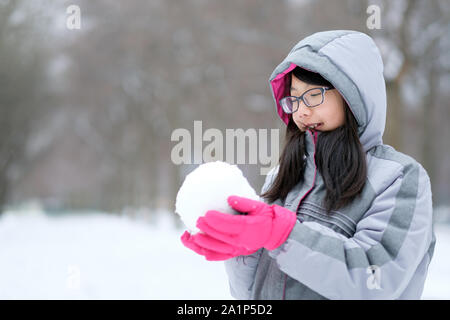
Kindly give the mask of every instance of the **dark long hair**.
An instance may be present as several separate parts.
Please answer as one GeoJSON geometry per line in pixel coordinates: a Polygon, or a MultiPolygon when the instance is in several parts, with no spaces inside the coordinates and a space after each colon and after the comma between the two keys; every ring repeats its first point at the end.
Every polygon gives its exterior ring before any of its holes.
{"type": "MultiPolygon", "coordinates": [[[[357,122],[344,99],[345,109],[345,124],[331,131],[322,131],[318,137],[316,147],[315,162],[318,170],[322,175],[326,190],[326,194],[323,205],[330,216],[332,210],[337,210],[347,205],[361,193],[366,182],[367,172],[366,156],[359,139],[357,122]]],[[[303,158],[305,153],[305,133],[300,130],[292,119],[292,115],[289,115],[289,120],[286,130],[284,147],[279,160],[279,168],[277,176],[269,189],[261,195],[271,203],[278,199],[284,200],[291,189],[299,183],[304,181],[304,171],[306,163],[303,158]]],[[[319,74],[297,67],[291,72],[300,80],[311,85],[328,86],[334,86],[319,74]]],[[[290,85],[290,79],[287,83],[289,89],[290,85]]]]}

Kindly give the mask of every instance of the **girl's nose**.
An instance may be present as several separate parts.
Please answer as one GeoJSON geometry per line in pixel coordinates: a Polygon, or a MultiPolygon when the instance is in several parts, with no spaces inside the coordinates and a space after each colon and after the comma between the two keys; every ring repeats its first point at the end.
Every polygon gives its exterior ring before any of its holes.
{"type": "Polygon", "coordinates": [[[311,108],[307,107],[303,102],[304,101],[299,101],[299,106],[295,113],[298,113],[298,115],[308,116],[310,115],[312,111],[311,108]]]}

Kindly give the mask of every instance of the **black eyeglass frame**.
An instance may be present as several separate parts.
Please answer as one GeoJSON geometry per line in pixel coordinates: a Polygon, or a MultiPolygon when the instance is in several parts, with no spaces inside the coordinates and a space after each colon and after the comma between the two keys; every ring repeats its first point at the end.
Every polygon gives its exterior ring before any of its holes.
{"type": "Polygon", "coordinates": [[[300,105],[300,100],[309,108],[313,108],[318,106],[322,104],[323,103],[325,99],[324,95],[326,91],[335,89],[332,87],[317,87],[317,88],[313,88],[309,89],[306,91],[300,96],[286,96],[279,100],[279,102],[282,107],[284,112],[287,113],[295,113],[298,109],[300,105]],[[311,106],[304,100],[303,96],[309,92],[313,90],[317,90],[318,89],[321,91],[321,95],[322,97],[321,102],[315,105],[311,106]],[[283,100],[287,99],[290,98],[294,98],[297,103],[296,109],[290,112],[286,111],[284,107],[283,106],[283,100]]]}

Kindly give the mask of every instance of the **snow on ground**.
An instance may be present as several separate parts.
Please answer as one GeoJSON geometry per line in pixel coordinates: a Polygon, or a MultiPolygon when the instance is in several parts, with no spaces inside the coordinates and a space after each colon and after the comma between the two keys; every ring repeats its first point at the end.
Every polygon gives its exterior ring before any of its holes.
{"type": "Polygon", "coordinates": [[[109,215],[101,213],[87,214],[74,214],[58,217],[48,217],[44,214],[36,212],[32,214],[20,214],[6,213],[0,219],[0,299],[233,299],[230,295],[223,262],[210,262],[183,246],[179,239],[183,231],[175,229],[164,219],[160,219],[157,225],[146,224],[129,218],[109,215]]]}
{"type": "MultiPolygon", "coordinates": [[[[184,230],[174,228],[166,215],[161,215],[154,225],[139,220],[102,213],[83,213],[54,216],[49,216],[37,210],[25,212],[5,212],[0,218],[0,299],[233,299],[230,294],[223,262],[210,262],[184,247],[179,239],[184,230]]],[[[450,299],[450,257],[446,254],[450,246],[450,226],[437,225],[435,229],[437,236],[435,255],[429,269],[429,275],[423,295],[423,299],[450,299]]]]}
{"type": "Polygon", "coordinates": [[[443,299],[450,300],[450,254],[449,256],[450,248],[450,224],[435,224],[435,230],[436,238],[437,238],[433,257],[429,267],[427,280],[426,280],[422,299],[443,299]]]}

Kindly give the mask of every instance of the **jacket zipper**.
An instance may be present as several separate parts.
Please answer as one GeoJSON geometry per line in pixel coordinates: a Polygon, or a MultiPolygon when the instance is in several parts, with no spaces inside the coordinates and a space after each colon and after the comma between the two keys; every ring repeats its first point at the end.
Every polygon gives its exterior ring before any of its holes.
{"type": "MultiPolygon", "coordinates": [[[[313,139],[314,145],[313,162],[314,160],[314,174],[312,187],[305,193],[299,202],[299,203],[295,212],[297,215],[298,209],[302,201],[310,191],[314,188],[316,175],[317,169],[315,161],[316,146],[317,140],[317,135],[318,137],[317,131],[314,131],[313,139]]],[[[283,296],[282,300],[285,300],[286,288],[287,278],[287,274],[285,274],[284,284],[283,291],[283,296]]],[[[309,132],[312,134],[310,130],[306,131],[309,132]]]]}

